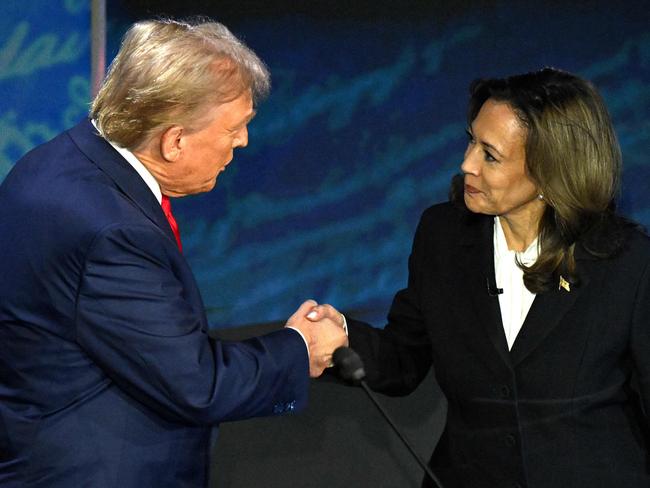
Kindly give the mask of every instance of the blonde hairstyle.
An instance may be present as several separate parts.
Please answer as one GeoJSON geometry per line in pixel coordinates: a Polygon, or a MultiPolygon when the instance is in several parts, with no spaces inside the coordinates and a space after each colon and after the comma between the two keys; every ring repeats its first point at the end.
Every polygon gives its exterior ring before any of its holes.
{"type": "Polygon", "coordinates": [[[173,125],[180,125],[192,129],[213,105],[234,100],[247,90],[251,91],[254,102],[267,95],[270,85],[270,76],[263,62],[222,24],[205,19],[184,22],[166,19],[142,21],[134,24],[125,34],[119,51],[112,63],[102,86],[92,104],[90,115],[96,122],[101,133],[108,139],[122,147],[133,150],[157,133],[173,125]]]}
{"type": "Polygon", "coordinates": [[[621,231],[626,223],[615,214],[615,198],[619,189],[622,161],[620,149],[611,120],[604,102],[592,84],[578,76],[552,68],[546,68],[539,71],[499,79],[477,80],[471,85],[468,118],[470,124],[478,114],[483,104],[489,99],[506,103],[513,109],[526,133],[525,147],[527,172],[538,188],[547,205],[538,230],[540,253],[536,263],[529,267],[520,265],[524,272],[524,283],[530,291],[538,293],[557,285],[560,276],[574,285],[579,282],[575,258],[576,245],[580,244],[587,252],[597,257],[605,257],[616,252],[622,243],[621,231]]]}

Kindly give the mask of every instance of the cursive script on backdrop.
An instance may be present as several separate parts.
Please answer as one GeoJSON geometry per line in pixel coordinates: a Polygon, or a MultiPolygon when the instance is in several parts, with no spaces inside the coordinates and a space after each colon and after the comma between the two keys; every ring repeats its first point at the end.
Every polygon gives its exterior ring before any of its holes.
{"type": "Polygon", "coordinates": [[[41,69],[64,63],[71,63],[78,59],[87,48],[88,41],[86,36],[82,36],[77,32],[70,32],[65,39],[54,33],[45,33],[33,39],[28,39],[30,28],[30,22],[25,21],[18,23],[9,37],[4,44],[0,46],[0,80],[20,76],[28,75],[41,69]]]}

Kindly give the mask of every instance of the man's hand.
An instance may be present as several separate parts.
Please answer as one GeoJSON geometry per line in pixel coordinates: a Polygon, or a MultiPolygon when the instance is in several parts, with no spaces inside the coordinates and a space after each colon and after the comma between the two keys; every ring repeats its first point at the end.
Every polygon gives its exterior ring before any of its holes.
{"type": "Polygon", "coordinates": [[[329,319],[338,323],[343,327],[344,319],[342,314],[335,308],[331,305],[327,304],[315,304],[307,315],[307,318],[312,321],[315,322],[325,319],[329,319]]]}
{"type": "MultiPolygon", "coordinates": [[[[314,300],[306,300],[289,319],[285,326],[297,329],[303,336],[308,344],[310,360],[310,377],[317,377],[321,375],[325,368],[331,366],[332,354],[339,347],[348,345],[348,339],[343,327],[343,319],[340,313],[319,317],[319,306],[314,300]]],[[[332,306],[327,306],[334,310],[332,306]]]]}

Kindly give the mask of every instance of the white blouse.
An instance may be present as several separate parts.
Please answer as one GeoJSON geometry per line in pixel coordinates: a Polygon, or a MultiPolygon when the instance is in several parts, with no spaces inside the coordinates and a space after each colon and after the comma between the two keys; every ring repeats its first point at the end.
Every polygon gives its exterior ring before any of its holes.
{"type": "Polygon", "coordinates": [[[494,244],[494,258],[496,286],[504,291],[498,295],[502,321],[509,349],[511,349],[535,298],[535,294],[531,293],[524,285],[523,278],[523,271],[516,265],[516,260],[527,266],[534,264],[539,254],[537,237],[524,252],[510,251],[508,247],[498,215],[495,219],[493,240],[494,244]]]}

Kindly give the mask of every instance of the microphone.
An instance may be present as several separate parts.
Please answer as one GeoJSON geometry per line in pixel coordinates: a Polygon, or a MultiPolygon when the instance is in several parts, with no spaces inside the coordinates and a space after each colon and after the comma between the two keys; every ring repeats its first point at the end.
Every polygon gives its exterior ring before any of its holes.
{"type": "Polygon", "coordinates": [[[503,288],[499,288],[496,286],[496,282],[495,282],[489,278],[491,277],[486,277],[486,284],[489,297],[490,296],[494,297],[503,294],[503,288]]]}
{"type": "Polygon", "coordinates": [[[339,372],[344,379],[356,384],[362,381],[366,375],[362,361],[359,355],[352,349],[348,347],[342,346],[335,350],[332,357],[334,365],[338,367],[339,372]]]}
{"type": "Polygon", "coordinates": [[[419,456],[405,437],[399,430],[384,408],[380,404],[377,399],[364,380],[366,376],[362,360],[358,354],[352,349],[348,347],[339,347],[334,352],[332,357],[334,365],[337,367],[342,377],[354,384],[360,384],[369,397],[400,439],[410,452],[414,458],[433,482],[438,488],[444,488],[442,484],[427,464],[419,456]]]}

